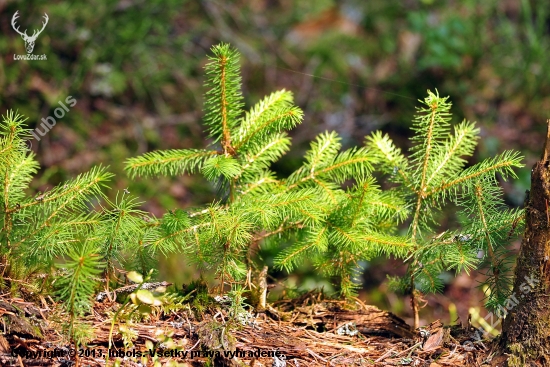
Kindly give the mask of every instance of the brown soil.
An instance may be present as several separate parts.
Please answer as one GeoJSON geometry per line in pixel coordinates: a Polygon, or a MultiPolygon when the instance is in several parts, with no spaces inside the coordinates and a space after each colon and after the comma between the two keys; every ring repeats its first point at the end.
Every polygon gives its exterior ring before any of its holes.
{"type": "MultiPolygon", "coordinates": [[[[243,326],[224,331],[221,326],[229,319],[225,305],[206,312],[199,318],[189,308],[168,313],[154,312],[146,322],[126,325],[136,333],[132,346],[125,351],[146,351],[153,344],[157,350],[163,341],[169,350],[173,347],[162,338],[167,335],[180,347],[181,353],[188,351],[187,357],[162,357],[159,362],[183,366],[285,366],[289,367],[324,366],[504,366],[493,357],[493,342],[485,341],[471,344],[475,339],[469,331],[457,326],[447,327],[436,321],[421,331],[414,331],[397,316],[357,301],[354,305],[345,304],[341,301],[325,300],[318,294],[311,293],[291,301],[280,301],[268,307],[265,313],[255,315],[246,321],[243,326]],[[229,358],[223,357],[223,350],[245,351],[240,357],[229,358]],[[199,354],[200,350],[220,351],[220,356],[212,358],[199,354]],[[286,356],[280,358],[264,355],[269,351],[278,351],[286,356]],[[252,353],[259,350],[265,354],[258,357],[252,353]],[[192,359],[191,352],[196,352],[192,359]]],[[[39,305],[17,299],[0,299],[0,312],[4,334],[0,334],[0,365],[5,366],[105,366],[111,320],[111,316],[120,305],[115,302],[96,303],[92,313],[81,320],[93,328],[95,336],[81,352],[81,357],[57,356],[53,358],[28,358],[12,355],[13,350],[22,353],[52,351],[56,348],[71,348],[61,329],[67,325],[66,317],[51,300],[42,299],[39,305]]],[[[151,358],[143,365],[140,358],[118,358],[121,366],[154,366],[151,358]]],[[[125,350],[118,326],[115,325],[112,350],[120,353],[125,350]]],[[[113,365],[117,358],[111,357],[108,365],[113,365]]]]}

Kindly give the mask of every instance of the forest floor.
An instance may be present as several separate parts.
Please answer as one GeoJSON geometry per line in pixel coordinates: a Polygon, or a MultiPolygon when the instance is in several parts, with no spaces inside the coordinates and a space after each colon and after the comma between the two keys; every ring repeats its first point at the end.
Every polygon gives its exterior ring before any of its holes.
{"type": "Polygon", "coordinates": [[[395,315],[357,301],[352,305],[338,301],[323,299],[320,294],[309,293],[297,299],[277,302],[268,306],[264,313],[252,314],[236,327],[225,327],[230,316],[227,307],[220,303],[219,307],[202,312],[200,318],[189,307],[168,312],[152,312],[146,321],[115,323],[109,362],[106,357],[108,347],[112,316],[121,305],[114,301],[96,302],[92,313],[79,321],[89,326],[94,333],[87,345],[77,350],[71,349],[63,330],[68,324],[67,318],[52,300],[41,299],[40,305],[18,299],[0,299],[0,314],[4,333],[0,335],[0,366],[103,366],[108,365],[131,366],[231,366],[280,367],[349,366],[503,366],[505,357],[494,358],[494,343],[490,341],[476,341],[474,333],[460,326],[444,327],[438,319],[428,326],[416,331],[395,315]],[[139,357],[139,353],[145,354],[151,349],[162,356],[139,357]],[[120,330],[126,330],[126,349],[120,330]]]}

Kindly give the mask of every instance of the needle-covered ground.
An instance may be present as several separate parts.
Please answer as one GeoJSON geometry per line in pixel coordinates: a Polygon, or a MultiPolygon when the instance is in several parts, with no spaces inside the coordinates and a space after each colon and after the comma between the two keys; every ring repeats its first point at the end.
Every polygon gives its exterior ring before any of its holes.
{"type": "Polygon", "coordinates": [[[68,319],[59,306],[46,298],[36,304],[17,299],[0,299],[0,311],[4,334],[0,335],[0,364],[4,366],[104,366],[109,365],[132,366],[309,366],[497,366],[500,360],[494,357],[491,341],[468,343],[475,340],[472,332],[458,326],[444,327],[438,320],[417,332],[395,315],[357,301],[353,304],[326,299],[319,293],[309,293],[297,299],[277,302],[267,306],[265,313],[256,314],[249,312],[242,318],[237,326],[227,327],[232,316],[224,297],[218,297],[216,302],[200,311],[190,302],[170,311],[155,310],[144,320],[137,323],[122,319],[113,326],[111,356],[106,360],[112,317],[121,304],[112,299],[96,303],[93,312],[79,321],[93,330],[91,340],[74,355],[63,331],[68,319]],[[153,357],[150,350],[161,355],[153,357]]]}

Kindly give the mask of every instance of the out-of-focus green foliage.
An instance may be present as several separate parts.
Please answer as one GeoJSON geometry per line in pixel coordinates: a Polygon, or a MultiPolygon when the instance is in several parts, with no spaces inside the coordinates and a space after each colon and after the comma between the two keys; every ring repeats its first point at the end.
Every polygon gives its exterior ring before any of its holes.
{"type": "MultiPolygon", "coordinates": [[[[481,156],[488,156],[501,148],[529,148],[536,137],[536,123],[550,107],[550,69],[544,61],[549,49],[549,21],[550,3],[524,0],[515,2],[489,1],[436,2],[364,1],[355,0],[306,2],[254,1],[116,1],[93,0],[80,3],[61,1],[50,3],[8,1],[2,9],[1,19],[6,37],[0,39],[0,50],[4,56],[0,66],[0,102],[4,109],[17,109],[38,124],[41,118],[52,115],[59,101],[72,94],[79,102],[46,137],[32,145],[42,164],[50,168],[48,179],[42,182],[52,184],[98,161],[109,162],[116,173],[122,170],[122,162],[126,157],[158,148],[199,147],[204,136],[199,124],[203,97],[199,78],[206,50],[221,40],[231,42],[243,53],[246,73],[243,78],[245,104],[249,105],[274,88],[295,89],[297,103],[306,113],[307,128],[302,127],[294,134],[295,142],[304,149],[315,133],[336,128],[346,146],[358,143],[365,134],[380,128],[396,135],[403,135],[417,96],[435,87],[453,99],[466,118],[482,122],[484,135],[496,135],[503,147],[481,145],[481,156]],[[39,26],[44,13],[49,14],[49,23],[37,40],[34,54],[47,54],[47,61],[13,61],[13,54],[25,54],[23,40],[10,26],[10,20],[17,9],[20,16],[18,23],[29,31],[39,26]]],[[[155,188],[140,183],[136,190],[159,195],[158,201],[163,207],[203,200],[207,194],[199,181],[193,196],[175,187],[173,181],[165,180],[155,188]]],[[[288,173],[297,166],[298,151],[277,168],[288,173]]]]}

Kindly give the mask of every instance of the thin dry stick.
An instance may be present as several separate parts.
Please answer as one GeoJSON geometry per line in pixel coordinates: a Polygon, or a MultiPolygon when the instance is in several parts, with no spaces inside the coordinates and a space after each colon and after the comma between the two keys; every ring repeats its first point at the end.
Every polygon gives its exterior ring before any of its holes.
{"type": "Polygon", "coordinates": [[[550,119],[547,119],[547,127],[548,125],[547,131],[547,135],[543,152],[542,157],[542,161],[548,161],[548,160],[550,156],[550,119]]]}
{"type": "Polygon", "coordinates": [[[391,349],[385,353],[380,357],[376,360],[373,362],[380,362],[382,361],[393,353],[394,349],[393,347],[392,349],[391,349]]]}

